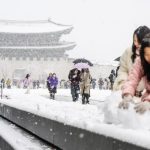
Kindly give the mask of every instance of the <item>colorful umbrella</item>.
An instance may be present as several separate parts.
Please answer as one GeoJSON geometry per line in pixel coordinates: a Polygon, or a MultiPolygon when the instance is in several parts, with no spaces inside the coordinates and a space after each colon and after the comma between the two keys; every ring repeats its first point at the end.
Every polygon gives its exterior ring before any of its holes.
{"type": "Polygon", "coordinates": [[[79,70],[86,68],[89,68],[89,65],[86,63],[78,63],[74,65],[74,68],[77,68],[79,70]]]}

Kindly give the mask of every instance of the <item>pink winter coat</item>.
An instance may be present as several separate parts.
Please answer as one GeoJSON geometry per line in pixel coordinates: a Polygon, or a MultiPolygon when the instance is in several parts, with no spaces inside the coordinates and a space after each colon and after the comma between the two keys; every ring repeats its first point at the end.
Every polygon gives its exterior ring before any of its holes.
{"type": "Polygon", "coordinates": [[[23,82],[24,86],[25,88],[26,86],[26,88],[30,86],[31,81],[29,77],[28,80],[26,77],[23,82]]]}
{"type": "Polygon", "coordinates": [[[133,96],[135,95],[135,91],[138,85],[138,84],[142,78],[143,78],[143,79],[145,86],[146,91],[142,97],[141,100],[144,101],[150,101],[150,83],[148,83],[148,82],[145,76],[144,77],[144,73],[141,63],[141,59],[139,58],[138,57],[135,61],[134,65],[133,66],[133,67],[130,72],[127,80],[124,84],[122,90],[122,95],[129,94],[131,94],[133,96]]]}

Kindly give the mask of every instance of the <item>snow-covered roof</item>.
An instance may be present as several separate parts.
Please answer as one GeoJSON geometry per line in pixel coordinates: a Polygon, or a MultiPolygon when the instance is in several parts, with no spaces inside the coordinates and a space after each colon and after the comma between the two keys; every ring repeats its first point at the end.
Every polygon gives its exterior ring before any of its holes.
{"type": "Polygon", "coordinates": [[[71,31],[73,27],[71,26],[73,25],[64,25],[56,23],[50,20],[41,20],[27,21],[5,20],[0,20],[0,32],[13,33],[43,33],[52,32],[65,31],[66,29],[67,33],[69,29],[71,31]]]}
{"type": "Polygon", "coordinates": [[[69,47],[67,48],[72,47],[73,49],[76,45],[76,43],[75,42],[69,42],[67,43],[66,43],[62,44],[64,43],[56,45],[42,46],[0,46],[0,49],[40,49],[38,50],[43,49],[49,49],[47,50],[52,49],[56,49],[65,48],[69,47]]]}

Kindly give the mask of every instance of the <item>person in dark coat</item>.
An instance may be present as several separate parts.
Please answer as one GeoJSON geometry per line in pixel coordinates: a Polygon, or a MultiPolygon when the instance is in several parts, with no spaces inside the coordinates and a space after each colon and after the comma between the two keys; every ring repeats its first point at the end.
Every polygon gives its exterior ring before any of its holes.
{"type": "Polygon", "coordinates": [[[34,79],[33,84],[33,89],[36,89],[36,81],[34,79]]]}
{"type": "Polygon", "coordinates": [[[119,65],[116,69],[116,79],[118,75],[118,71],[120,67],[119,65]]]}
{"type": "Polygon", "coordinates": [[[51,78],[50,79],[50,98],[54,100],[55,98],[55,93],[57,93],[57,92],[58,78],[57,78],[55,73],[53,73],[51,78]]]}
{"type": "Polygon", "coordinates": [[[40,88],[40,81],[38,80],[36,81],[37,89],[40,88]]]}
{"type": "Polygon", "coordinates": [[[2,88],[5,88],[5,79],[3,77],[1,80],[2,88]]]}
{"type": "Polygon", "coordinates": [[[99,89],[102,90],[103,88],[104,82],[102,78],[99,78],[98,82],[99,86],[99,89]]]}
{"type": "Polygon", "coordinates": [[[69,81],[71,82],[70,87],[71,85],[71,92],[72,98],[74,102],[78,100],[80,91],[79,83],[80,81],[80,72],[77,68],[73,68],[75,69],[70,70],[68,77],[69,81]]]}
{"type": "Polygon", "coordinates": [[[116,77],[115,72],[116,71],[112,69],[111,72],[110,76],[109,74],[109,79],[111,84],[111,88],[110,86],[111,90],[113,89],[113,85],[116,77]]]}

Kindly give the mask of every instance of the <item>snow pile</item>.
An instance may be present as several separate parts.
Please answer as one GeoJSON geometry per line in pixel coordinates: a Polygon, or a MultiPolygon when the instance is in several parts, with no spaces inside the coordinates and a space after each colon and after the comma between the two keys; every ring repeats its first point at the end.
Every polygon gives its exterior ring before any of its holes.
{"type": "Polygon", "coordinates": [[[118,116],[118,107],[119,101],[120,103],[122,99],[121,96],[121,91],[117,92],[112,92],[112,94],[106,98],[103,109],[104,113],[104,122],[109,123],[119,124],[120,122],[118,116]]]}
{"type": "Polygon", "coordinates": [[[150,111],[148,111],[143,114],[136,113],[136,110],[135,112],[134,108],[136,104],[130,103],[129,108],[127,109],[119,109],[118,106],[119,104],[122,100],[121,95],[121,91],[116,91],[118,92],[113,92],[110,96],[106,98],[103,109],[104,113],[104,122],[106,123],[119,124],[123,127],[125,128],[136,129],[140,129],[149,130],[150,128],[150,111]]]}

